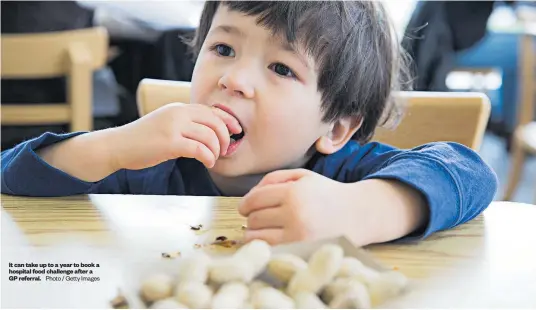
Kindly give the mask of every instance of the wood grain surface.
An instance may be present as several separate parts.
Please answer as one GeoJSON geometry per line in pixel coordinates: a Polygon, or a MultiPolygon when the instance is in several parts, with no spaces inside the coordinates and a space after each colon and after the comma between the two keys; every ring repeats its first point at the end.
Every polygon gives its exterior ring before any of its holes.
{"type": "MultiPolygon", "coordinates": [[[[235,211],[240,198],[112,195],[95,195],[58,198],[29,198],[2,195],[2,261],[3,307],[74,307],[105,307],[124,279],[125,272],[135,272],[137,263],[152,259],[161,259],[162,253],[187,253],[200,248],[215,251],[213,246],[206,246],[219,236],[241,241],[245,220],[235,211]],[[37,283],[8,281],[8,262],[65,263],[77,260],[101,264],[94,271],[99,280],[92,283],[41,282],[37,283]],[[203,225],[200,230],[192,230],[190,226],[203,225]]],[[[536,206],[509,202],[493,202],[484,213],[468,223],[453,229],[437,233],[426,240],[409,244],[393,243],[365,247],[380,263],[399,270],[412,279],[413,287],[411,292],[387,306],[394,308],[467,307],[503,307],[536,308],[536,206]]],[[[223,252],[232,252],[233,248],[223,248],[223,252]]]]}

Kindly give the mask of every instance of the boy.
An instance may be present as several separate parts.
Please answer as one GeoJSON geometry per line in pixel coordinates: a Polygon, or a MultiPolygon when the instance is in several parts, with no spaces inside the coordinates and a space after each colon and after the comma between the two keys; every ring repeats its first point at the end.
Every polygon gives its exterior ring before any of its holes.
{"type": "Polygon", "coordinates": [[[238,211],[247,218],[246,240],[263,239],[273,244],[308,239],[345,235],[358,245],[384,242],[402,238],[406,240],[425,237],[436,231],[453,227],[471,219],[487,207],[495,193],[497,185],[496,176],[474,151],[455,143],[433,143],[410,150],[401,150],[377,143],[368,143],[382,116],[392,111],[392,93],[397,87],[399,57],[385,12],[377,2],[360,1],[342,2],[206,2],[199,28],[192,43],[197,59],[193,75],[190,104],[179,103],[167,105],[125,126],[95,132],[60,135],[46,134],[2,153],[2,192],[15,195],[54,196],[95,193],[225,196],[244,196],[238,211]]]}

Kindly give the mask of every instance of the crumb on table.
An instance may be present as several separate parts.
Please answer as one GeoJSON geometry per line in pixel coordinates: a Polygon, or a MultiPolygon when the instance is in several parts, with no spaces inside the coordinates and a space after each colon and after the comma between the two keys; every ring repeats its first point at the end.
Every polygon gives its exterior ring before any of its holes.
{"type": "Polygon", "coordinates": [[[117,296],[113,298],[110,302],[112,308],[117,309],[128,309],[129,307],[128,303],[126,299],[122,294],[120,291],[119,291],[117,296]]]}
{"type": "Polygon", "coordinates": [[[171,258],[171,255],[168,253],[163,253],[160,255],[164,258],[171,258]]]}
{"type": "Polygon", "coordinates": [[[164,252],[160,255],[164,258],[171,258],[169,259],[173,258],[178,257],[181,255],[181,252],[179,251],[172,253],[168,253],[164,252]]]}
{"type": "Polygon", "coordinates": [[[222,246],[228,248],[230,248],[238,244],[239,243],[235,240],[225,239],[226,240],[218,241],[218,240],[212,243],[213,245],[217,245],[222,246]]]}

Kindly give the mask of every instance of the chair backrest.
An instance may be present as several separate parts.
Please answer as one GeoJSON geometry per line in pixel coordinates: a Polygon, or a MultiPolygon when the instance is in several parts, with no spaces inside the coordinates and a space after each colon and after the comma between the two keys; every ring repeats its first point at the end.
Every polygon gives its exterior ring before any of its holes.
{"type": "Polygon", "coordinates": [[[412,148],[427,143],[441,141],[448,141],[460,143],[476,151],[480,148],[491,111],[491,105],[488,97],[484,93],[461,92],[402,92],[398,95],[405,100],[407,106],[403,118],[395,129],[378,128],[373,140],[389,144],[403,149],[412,148]]]}
{"type": "Polygon", "coordinates": [[[534,121],[535,116],[534,109],[536,102],[536,31],[533,33],[529,33],[522,35],[520,42],[520,49],[518,64],[519,72],[520,90],[521,90],[517,116],[517,126],[522,126],[534,121]]]}
{"type": "Polygon", "coordinates": [[[94,70],[103,66],[106,62],[108,49],[108,36],[106,30],[100,27],[67,31],[43,33],[19,34],[2,34],[1,37],[1,61],[2,67],[1,74],[2,78],[14,79],[35,78],[45,78],[62,76],[70,74],[71,66],[69,59],[73,49],[81,47],[85,54],[84,56],[80,50],[81,57],[88,58],[90,68],[94,70]]]}
{"type": "Polygon", "coordinates": [[[109,41],[107,31],[102,27],[95,27],[86,29],[45,33],[23,34],[1,34],[1,78],[6,79],[34,79],[66,76],[68,81],[67,88],[68,103],[46,104],[18,105],[2,102],[2,124],[7,125],[21,125],[71,123],[71,130],[92,130],[92,75],[95,70],[102,67],[106,64],[109,41]]]}
{"type": "Polygon", "coordinates": [[[175,102],[190,103],[190,82],[189,82],[149,79],[143,79],[139,84],[137,91],[137,100],[138,112],[141,117],[153,111],[166,104],[175,102]]]}
{"type": "MultiPolygon", "coordinates": [[[[378,128],[373,140],[392,145],[399,148],[412,148],[427,143],[441,141],[450,141],[462,144],[474,150],[478,150],[481,144],[489,116],[491,107],[488,97],[480,93],[461,92],[457,93],[427,92],[402,92],[398,94],[405,104],[405,114],[395,129],[378,128]]],[[[177,102],[190,103],[189,97],[190,83],[186,82],[166,81],[149,79],[145,79],[140,82],[137,93],[139,113],[143,116],[168,103],[177,102]]]]}

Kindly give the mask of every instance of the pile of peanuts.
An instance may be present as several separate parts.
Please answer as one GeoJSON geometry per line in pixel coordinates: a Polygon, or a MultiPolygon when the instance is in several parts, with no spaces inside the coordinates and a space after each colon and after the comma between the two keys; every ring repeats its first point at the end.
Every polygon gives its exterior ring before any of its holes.
{"type": "Polygon", "coordinates": [[[270,245],[263,241],[254,240],[240,247],[233,255],[224,257],[211,257],[202,252],[183,258],[178,275],[173,277],[165,273],[149,275],[141,284],[139,294],[146,306],[155,309],[171,309],[190,308],[194,309],[213,308],[287,309],[294,308],[300,309],[345,308],[371,308],[399,295],[409,282],[401,273],[394,271],[379,272],[366,266],[354,257],[345,257],[343,249],[337,244],[325,244],[315,251],[307,261],[295,255],[289,254],[272,254],[270,245]],[[267,275],[280,284],[271,285],[260,279],[262,274],[267,275]]]}

